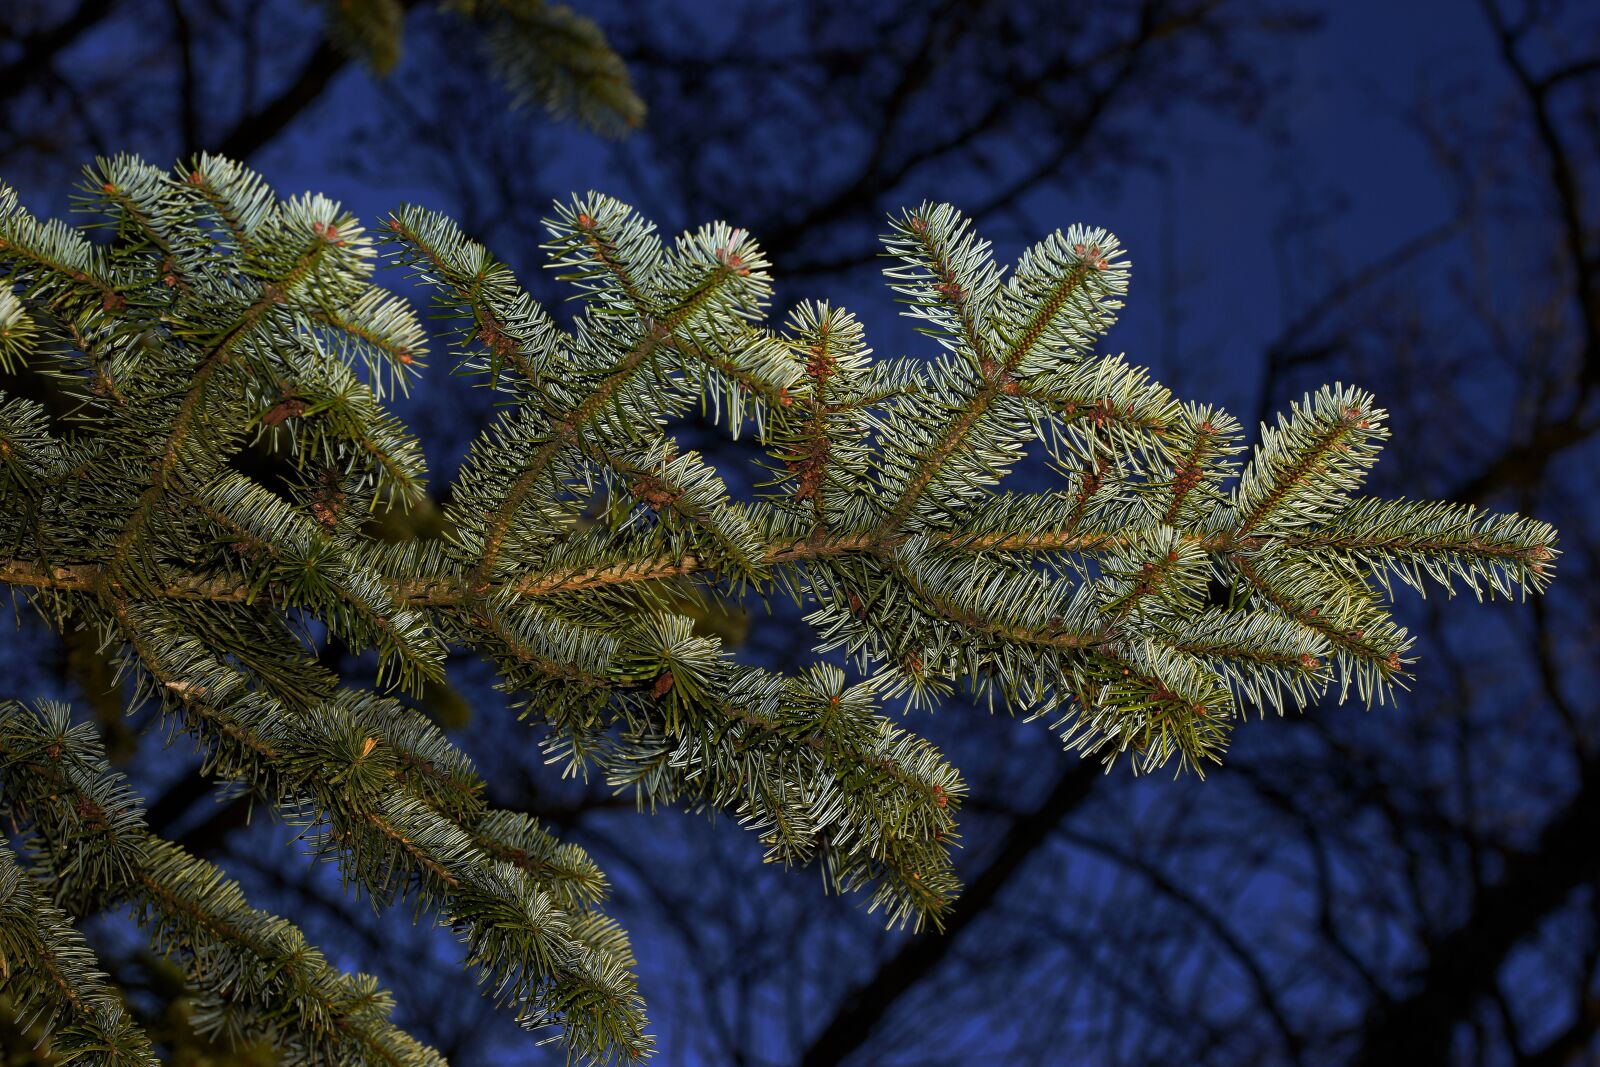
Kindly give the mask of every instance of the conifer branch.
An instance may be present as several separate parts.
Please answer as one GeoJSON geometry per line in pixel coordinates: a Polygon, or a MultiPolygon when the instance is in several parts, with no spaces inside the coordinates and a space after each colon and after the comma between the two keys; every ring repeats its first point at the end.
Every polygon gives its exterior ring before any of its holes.
{"type": "Polygon", "coordinates": [[[614,933],[606,941],[623,955],[599,956],[579,937],[595,918],[561,910],[556,899],[592,903],[602,883],[586,872],[587,891],[574,891],[572,870],[582,855],[569,849],[560,867],[534,860],[553,848],[530,828],[484,810],[476,795],[482,790],[468,762],[432,726],[394,702],[340,692],[300,716],[249,691],[244,677],[194,642],[158,641],[162,617],[142,606],[121,609],[118,620],[157,699],[207,746],[211,773],[248,783],[309,824],[317,850],[339,860],[347,878],[382,902],[410,892],[465,929],[469,962],[483,969],[487,995],[518,1008],[519,1021],[530,1030],[561,1024],[566,1045],[593,1062],[650,1048],[624,942],[614,933]],[[563,1006],[580,1002],[596,1014],[573,1019],[563,1006]],[[506,834],[538,846],[507,849],[506,834]],[[481,820],[489,820],[485,834],[475,832],[481,820]]]}
{"type": "Polygon", "coordinates": [[[45,704],[37,713],[10,702],[0,706],[0,780],[8,813],[29,825],[29,838],[65,899],[79,908],[98,909],[120,901],[130,905],[160,952],[181,956],[199,997],[196,1025],[202,1032],[232,1040],[269,1040],[288,1063],[369,1062],[404,1067],[443,1064],[438,1054],[387,1023],[391,1001],[368,976],[338,973],[287,921],[249,907],[236,885],[213,866],[146,831],[142,808],[120,775],[109,769],[90,728],[72,725],[65,707],[45,704]]]}
{"type": "Polygon", "coordinates": [[[0,845],[0,989],[12,998],[15,1018],[40,1025],[49,1036],[48,1053],[60,1062],[93,1062],[111,1067],[151,1067],[158,1062],[148,1041],[99,970],[93,953],[62,911],[53,905],[20,867],[10,850],[0,845]]]}
{"type": "MultiPolygon", "coordinates": [[[[1138,366],[1094,353],[1124,295],[1129,271],[1109,233],[1075,226],[1035,245],[1008,280],[955,209],[929,204],[892,222],[890,280],[944,351],[932,360],[873,360],[858,321],[830,304],[802,303],[781,326],[768,325],[769,264],[750,234],[719,222],[664,244],[646,219],[598,193],[556,205],[545,250],[586,307],[564,330],[493,256],[446,218],[412,207],[388,218],[384,247],[434,295],[461,368],[503,393],[503,413],[473,443],[443,513],[443,537],[381,544],[364,517],[418,498],[425,477],[420,451],[383,402],[421,368],[426,346],[417,316],[372,277],[378,246],[334,205],[313,196],[281,203],[250,171],[211,157],[169,176],[122,157],[91,172],[84,204],[116,222],[116,239],[94,246],[69,226],[35,221],[0,187],[0,360],[29,369],[47,347],[50,369],[82,395],[83,415],[63,429],[32,403],[0,397],[0,579],[60,627],[92,627],[117,649],[135,700],[156,702],[205,752],[206,772],[283,807],[356,889],[385,902],[404,894],[458,927],[487,994],[534,1029],[553,1024],[576,1059],[626,1061],[649,1051],[626,937],[601,911],[606,881],[587,856],[514,813],[489,811],[473,765],[418,713],[380,693],[351,688],[318,662],[306,621],[377,657],[379,687],[437,679],[447,648],[470,648],[491,660],[520,713],[545,726],[544,756],[634,795],[638,803],[728,812],[755,832],[774,863],[819,866],[830,890],[861,893],[894,924],[944,923],[958,889],[950,860],[963,784],[941,753],[879,712],[881,699],[926,705],[963,686],[980,700],[1051,722],[1066,746],[1147,772],[1172,763],[1197,772],[1220,759],[1235,724],[1252,709],[1303,710],[1330,692],[1381,702],[1405,679],[1412,639],[1391,615],[1392,581],[1507,596],[1543,590],[1558,552],[1548,524],[1454,505],[1357,496],[1386,432],[1372,396],[1340,385],[1307,396],[1245,456],[1238,424],[1218,408],[1182,403],[1138,366]],[[688,617],[686,604],[744,594],[794,596],[822,651],[849,663],[780,674],[745,665],[688,617]],[[770,478],[745,499],[667,430],[697,407],[733,436],[752,430],[770,478]],[[1035,448],[1057,478],[1045,489],[1007,492],[1000,483],[1035,448]],[[273,475],[248,474],[232,460],[253,444],[269,452],[273,475]]],[[[138,833],[56,877],[62,891],[118,893],[166,851],[138,833]]],[[[52,840],[101,831],[85,812],[62,812],[52,840]]],[[[190,884],[174,859],[158,883],[190,884]]]]}

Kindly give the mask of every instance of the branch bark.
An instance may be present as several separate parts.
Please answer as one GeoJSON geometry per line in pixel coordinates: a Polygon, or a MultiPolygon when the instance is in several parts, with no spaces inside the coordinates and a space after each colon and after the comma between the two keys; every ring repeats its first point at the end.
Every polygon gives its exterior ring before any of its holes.
{"type": "Polygon", "coordinates": [[[802,1067],[829,1067],[843,1063],[864,1045],[893,1006],[952,953],[961,934],[989,909],[1026,863],[1048,841],[1061,821],[1084,803],[1103,776],[1098,766],[1085,760],[1063,773],[1039,807],[1015,820],[1004,835],[992,859],[964,890],[946,921],[942,935],[919,935],[882,963],[868,979],[841,1000],[842,1007],[813,1039],[801,1059],[802,1067]]]}
{"type": "Polygon", "coordinates": [[[1449,1064],[1452,1029],[1494,988],[1500,971],[1511,952],[1528,937],[1579,888],[1600,881],[1600,850],[1594,847],[1595,826],[1600,825],[1600,758],[1591,758],[1583,765],[1578,792],[1544,827],[1532,849],[1508,856],[1502,876],[1477,894],[1466,921],[1425,947],[1427,961],[1411,994],[1380,1006],[1369,1018],[1352,1064],[1356,1067],[1387,1067],[1394,1064],[1449,1064]]]}
{"type": "MultiPolygon", "coordinates": [[[[510,584],[517,595],[529,597],[688,575],[707,570],[708,563],[692,554],[646,558],[606,566],[524,577],[510,584]]],[[[1088,551],[1114,548],[1122,539],[1102,532],[1083,534],[1055,531],[979,536],[948,532],[932,539],[957,551],[1088,551]]],[[[802,539],[771,543],[766,548],[766,562],[774,566],[844,555],[883,552],[906,540],[903,534],[880,537],[858,534],[817,541],[802,539]]],[[[102,568],[93,564],[72,564],[48,568],[21,560],[0,558],[0,584],[75,592],[94,592],[102,580],[102,568]]],[[[263,592],[236,578],[219,578],[196,573],[176,575],[155,594],[171,599],[202,600],[217,603],[245,603],[261,597],[263,592]]],[[[473,600],[466,578],[425,577],[391,586],[394,597],[421,608],[455,606],[473,600]]],[[[1190,537],[1207,551],[1220,551],[1228,546],[1219,536],[1206,538],[1190,537]]]]}
{"type": "MultiPolygon", "coordinates": [[[[334,80],[351,62],[352,57],[324,38],[315,48],[294,77],[279,93],[260,107],[237,120],[231,129],[217,141],[215,152],[235,159],[247,160],[274,139],[325,94],[334,80]]],[[[408,12],[421,0],[400,0],[400,6],[408,12]]]]}
{"type": "Polygon", "coordinates": [[[216,142],[215,152],[235,159],[246,160],[270,142],[322,96],[334,79],[350,62],[349,57],[327,41],[322,41],[312,52],[293,79],[276,95],[255,111],[238,119],[232,128],[216,142]]]}
{"type": "Polygon", "coordinates": [[[113,0],[83,0],[70,16],[52,27],[22,39],[20,58],[0,70],[0,103],[10,100],[35,83],[36,79],[50,67],[57,55],[69,47],[111,13],[113,0]]]}

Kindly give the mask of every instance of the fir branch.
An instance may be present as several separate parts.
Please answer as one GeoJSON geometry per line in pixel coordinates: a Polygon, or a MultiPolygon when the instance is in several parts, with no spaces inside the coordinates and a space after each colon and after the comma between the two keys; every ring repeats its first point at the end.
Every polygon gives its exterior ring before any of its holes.
{"type": "MultiPolygon", "coordinates": [[[[385,405],[424,355],[420,324],[403,301],[372,281],[376,247],[337,206],[314,196],[280,202],[252,172],[209,156],[169,176],[122,156],[94,170],[82,202],[114,223],[107,243],[29,216],[0,187],[0,362],[57,375],[84,399],[81,415],[59,434],[36,405],[0,396],[0,578],[61,627],[91,627],[119,651],[123,678],[201,744],[207,772],[286,809],[360,894],[412,900],[456,925],[487,993],[533,1030],[554,1024],[575,1059],[625,1061],[649,1051],[626,935],[599,911],[606,880],[588,857],[517,814],[489,810],[473,764],[418,713],[379,693],[352,689],[318,662],[313,632],[377,652],[379,685],[437,679],[447,646],[491,659],[517,709],[546,726],[545,756],[655,804],[728,812],[756,832],[772,862],[819,867],[830,890],[860,892],[894,924],[942,923],[958,889],[950,859],[962,782],[940,752],[880,714],[880,699],[928,704],[964,686],[982,701],[1053,722],[1066,746],[1147,772],[1169,764],[1198,772],[1221,757],[1235,722],[1254,708],[1304,709],[1331,692],[1381,702],[1405,676],[1412,639],[1391,615],[1392,580],[1506,596],[1545,588],[1559,550],[1548,524],[1453,505],[1357,496],[1386,431],[1371,395],[1341,386],[1317,391],[1264,433],[1241,471],[1239,426],[1218,408],[1182,403],[1139,366],[1094,352],[1125,292],[1128,271],[1110,234],[1074,227],[1036,244],[1007,282],[973,227],[949,206],[926,205],[891,222],[889,280],[943,349],[932,360],[872,360],[859,322],[833,305],[801,304],[781,328],[767,324],[768,263],[749,233],[718,222],[664,244],[646,219],[599,193],[560,203],[548,223],[550,264],[587,305],[565,330],[493,255],[441,215],[406,207],[388,219],[388,247],[454,322],[451,355],[502,393],[506,410],[475,440],[443,512],[444,536],[381,544],[365,516],[421,499],[421,451],[385,405]],[[816,665],[787,676],[743,665],[689,616],[704,601],[779,592],[800,601],[820,652],[841,651],[852,671],[816,665]],[[752,427],[770,480],[741,500],[701,456],[679,451],[668,429],[698,407],[734,437],[752,427]],[[1056,478],[1042,490],[1005,492],[999,483],[1035,449],[1056,478]],[[235,461],[254,443],[271,454],[270,476],[235,461]]],[[[61,899],[137,894],[184,945],[201,936],[267,957],[285,944],[241,941],[253,928],[211,875],[153,841],[96,774],[77,772],[33,796],[41,843],[85,846],[52,876],[61,899]]],[[[298,1002],[302,1022],[381,1001],[371,987],[348,983],[298,1002]]],[[[284,990],[261,985],[242,1021],[284,990]]]]}
{"type": "Polygon", "coordinates": [[[1279,528],[1328,522],[1341,509],[1376,457],[1382,440],[1389,435],[1382,425],[1383,413],[1376,408],[1369,393],[1337,386],[1327,387],[1293,406],[1290,416],[1280,416],[1277,428],[1263,428],[1262,440],[1251,462],[1245,467],[1235,493],[1235,507],[1239,514],[1236,537],[1243,539],[1260,526],[1279,528]]]}
{"type": "MultiPolygon", "coordinates": [[[[568,925],[578,920],[554,905],[540,883],[551,873],[507,862],[501,871],[479,847],[472,832],[427,804],[438,774],[425,775],[420,790],[414,770],[464,761],[433,728],[406,724],[415,717],[392,702],[339,696],[297,717],[249,692],[242,676],[194,642],[156,641],[156,633],[169,633],[160,616],[141,606],[122,606],[117,617],[164,707],[180,709],[187,727],[207,745],[211,772],[247,781],[311,823],[319,851],[339,859],[349,879],[381,901],[411,891],[464,927],[469,961],[484,968],[489,992],[498,1002],[516,1002],[520,1018],[531,1030],[560,1023],[564,1043],[593,1061],[650,1047],[631,974],[613,959],[598,959],[568,937],[568,925]],[[506,911],[526,915],[524,939],[496,932],[496,924],[511,922],[506,911]],[[607,1009],[592,1015],[567,1016],[559,1005],[579,1002],[607,1009]],[[486,943],[520,955],[484,955],[478,950],[486,943]]],[[[451,793],[478,788],[463,765],[451,793]]]]}
{"type": "Polygon", "coordinates": [[[110,1067],[157,1064],[150,1043],[99,970],[93,952],[71,925],[67,916],[44,897],[7,848],[0,846],[0,986],[12,999],[11,1011],[27,1026],[40,1025],[49,1038],[45,1051],[55,1062],[92,1062],[110,1067]]]}
{"type": "Polygon", "coordinates": [[[1452,594],[1457,579],[1467,585],[1480,600],[1485,595],[1511,597],[1516,590],[1540,592],[1547,585],[1556,551],[1552,548],[1556,535],[1551,525],[1519,516],[1480,512],[1473,505],[1372,499],[1356,500],[1323,529],[1292,533],[1283,542],[1303,552],[1338,551],[1369,567],[1389,594],[1388,577],[1396,577],[1425,594],[1424,575],[1452,594]]]}
{"type": "Polygon", "coordinates": [[[130,904],[159,952],[181,955],[200,996],[196,1024],[201,1031],[233,1039],[268,1039],[290,1064],[330,1064],[357,1061],[412,1067],[444,1063],[439,1056],[387,1022],[391,1002],[364,976],[349,977],[331,968],[290,923],[249,907],[236,885],[215,868],[145,830],[141,805],[120,775],[109,769],[90,728],[72,726],[66,707],[46,704],[36,712],[8,702],[0,706],[0,779],[8,811],[28,824],[41,859],[73,901],[95,909],[120,900],[130,904]]]}
{"type": "Polygon", "coordinates": [[[494,70],[510,89],[517,104],[535,103],[557,118],[573,117],[606,136],[621,136],[643,124],[646,106],[635,92],[623,61],[611,50],[598,26],[566,5],[546,3],[542,0],[452,0],[450,6],[473,18],[482,28],[484,46],[494,70]]]}

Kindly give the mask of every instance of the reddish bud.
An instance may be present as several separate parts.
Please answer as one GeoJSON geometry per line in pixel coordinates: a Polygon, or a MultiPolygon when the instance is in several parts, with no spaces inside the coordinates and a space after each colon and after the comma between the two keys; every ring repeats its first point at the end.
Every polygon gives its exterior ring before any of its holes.
{"type": "Polygon", "coordinates": [[[651,476],[643,476],[628,487],[632,495],[641,500],[654,511],[658,511],[673,504],[678,498],[679,494],[669,483],[651,476]]]}
{"type": "Polygon", "coordinates": [[[280,425],[289,418],[302,416],[306,406],[303,400],[297,397],[286,397],[280,401],[265,414],[261,418],[261,422],[266,425],[275,426],[280,425]]]}
{"type": "Polygon", "coordinates": [[[576,219],[577,224],[582,228],[587,229],[591,228],[595,225],[595,221],[592,217],[585,213],[579,213],[576,219]]]}

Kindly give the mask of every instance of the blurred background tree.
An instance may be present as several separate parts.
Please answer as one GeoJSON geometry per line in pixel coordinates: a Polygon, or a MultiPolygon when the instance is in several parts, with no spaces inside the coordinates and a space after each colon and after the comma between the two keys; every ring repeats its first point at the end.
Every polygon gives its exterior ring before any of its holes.
{"type": "MultiPolygon", "coordinates": [[[[13,1],[0,12],[0,170],[41,214],[60,210],[82,159],[98,151],[137,151],[156,161],[204,148],[240,154],[284,191],[316,187],[371,218],[407,198],[453,213],[548,296],[534,254],[550,198],[591,186],[631,200],[669,232],[717,216],[749,228],[772,253],[781,300],[825,296],[857,310],[884,354],[921,350],[874,275],[884,212],[928,197],[959,203],[1009,258],[1038,233],[1078,219],[1116,229],[1139,266],[1131,311],[1111,339],[1179,391],[1251,417],[1339,377],[1378,391],[1400,439],[1377,485],[1537,513],[1563,530],[1563,581],[1521,612],[1435,611],[1435,602],[1401,598],[1432,675],[1394,709],[1323,708],[1282,729],[1239,731],[1228,766],[1204,782],[1134,781],[1064,755],[1040,728],[1002,729],[960,706],[918,723],[967,775],[965,893],[946,935],[899,936],[813,883],[767,871],[737,828],[667,815],[643,824],[598,786],[549,786],[530,741],[476,663],[462,661],[427,706],[480,761],[498,805],[532,811],[590,850],[617,880],[615,914],[633,933],[665,1063],[1581,1064],[1600,1052],[1600,706],[1596,706],[1600,317],[1600,14],[1582,2],[1287,3],[1276,0],[924,0],[584,3],[625,65],[649,116],[620,142],[510,106],[519,90],[483,61],[482,13],[397,2],[398,56],[327,35],[329,6],[225,0],[13,1]]],[[[461,1064],[531,1062],[518,1031],[452,990],[461,974],[444,937],[387,921],[343,897],[328,875],[285,860],[288,833],[212,796],[177,749],[139,763],[155,829],[214,859],[341,961],[377,974],[399,997],[398,1022],[461,1064]]],[[[53,693],[95,705],[115,750],[131,757],[141,722],[124,723],[94,649],[29,630],[2,650],[7,696],[53,693]]],[[[443,479],[489,414],[489,397],[436,374],[405,410],[443,479]]],[[[109,919],[87,932],[156,1032],[181,1034],[182,991],[109,919]]],[[[755,661],[793,663],[805,632],[783,620],[716,619],[755,661]]],[[[178,1062],[250,1062],[183,1042],[178,1062]]]]}

